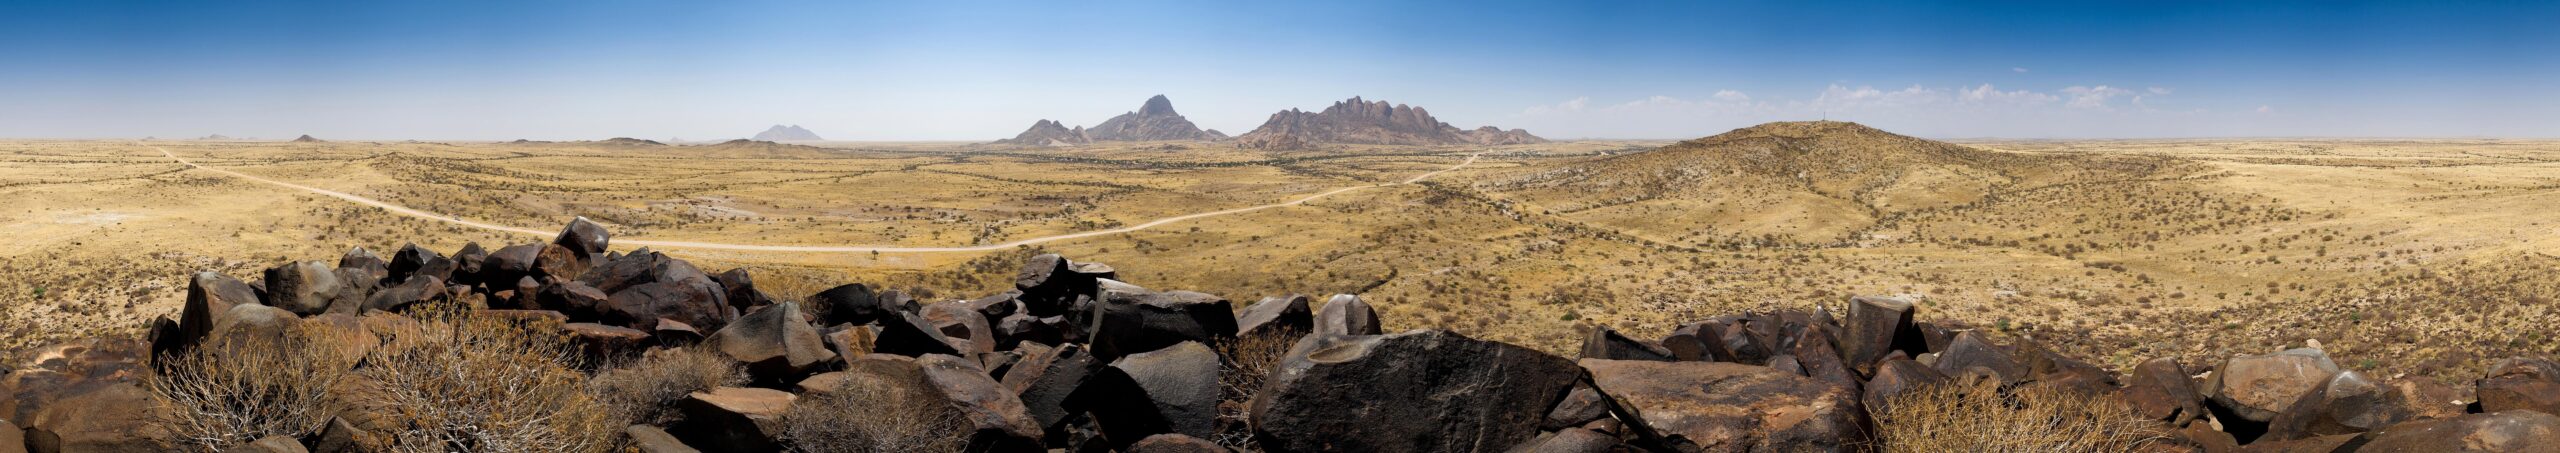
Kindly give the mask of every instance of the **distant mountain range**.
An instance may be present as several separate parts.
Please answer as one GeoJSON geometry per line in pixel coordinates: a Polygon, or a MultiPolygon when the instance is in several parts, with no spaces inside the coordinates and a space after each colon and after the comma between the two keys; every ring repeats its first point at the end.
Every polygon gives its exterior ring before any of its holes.
{"type": "MultiPolygon", "coordinates": [[[[1547,141],[1520,129],[1504,130],[1490,126],[1467,131],[1439,121],[1422,108],[1354,98],[1337,103],[1320,112],[1305,112],[1293,109],[1276,113],[1258,129],[1234,138],[1240,147],[1271,150],[1310,149],[1326,144],[1356,144],[1422,146],[1461,145],[1494,145],[1543,143],[1547,141]]],[[[1138,110],[1115,116],[1092,128],[1070,127],[1059,121],[1042,119],[1012,139],[997,140],[992,144],[1020,146],[1072,146],[1104,141],[1160,141],[1179,140],[1220,141],[1232,138],[1215,130],[1203,130],[1175,111],[1167,96],[1157,95],[1148,99],[1138,110]]]]}
{"type": "Polygon", "coordinates": [[[786,126],[782,125],[775,125],[754,136],[751,140],[780,142],[787,141],[820,141],[824,139],[810,131],[797,125],[786,126]]]}
{"type": "Polygon", "coordinates": [[[1357,96],[1334,104],[1320,112],[1306,112],[1294,109],[1274,113],[1262,126],[1237,138],[1238,146],[1259,149],[1310,149],[1322,144],[1357,144],[1413,146],[1463,145],[1496,145],[1542,143],[1547,141],[1520,129],[1504,130],[1489,126],[1471,130],[1464,130],[1439,121],[1422,108],[1380,101],[1365,101],[1357,96]]]}
{"type": "Polygon", "coordinates": [[[1224,134],[1213,131],[1205,131],[1175,111],[1169,99],[1162,94],[1150,98],[1137,110],[1113,117],[1092,128],[1069,127],[1060,122],[1045,119],[1037,121],[1033,126],[1014,138],[995,141],[999,145],[1036,146],[1062,146],[1088,144],[1097,141],[1151,141],[1192,140],[1205,141],[1225,139],[1224,134]]]}

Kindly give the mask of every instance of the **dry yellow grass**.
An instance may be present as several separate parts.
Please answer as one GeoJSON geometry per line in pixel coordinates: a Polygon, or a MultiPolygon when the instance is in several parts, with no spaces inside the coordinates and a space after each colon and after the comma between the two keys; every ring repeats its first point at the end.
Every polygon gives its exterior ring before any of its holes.
{"type": "MultiPolygon", "coordinates": [[[[1359,148],[1356,153],[1267,153],[1206,144],[1119,144],[1063,149],[1001,149],[952,144],[830,144],[833,148],[634,148],[589,144],[0,141],[0,344],[19,345],[93,333],[135,333],[149,317],[175,313],[188,272],[211,269],[244,278],[288,258],[329,257],[357,245],[382,253],[411,241],[438,250],[549,238],[468,229],[199,171],[180,171],[154,145],[203,164],[483,221],[549,230],[580,214],[606,222],[619,238],[811,245],[969,245],[1123,226],[1172,215],[1268,203],[1335,188],[1397,181],[1485,153],[1477,164],[1418,183],[1352,192],[1298,206],[1188,221],[1150,230],[1042,244],[1035,249],[1116,265],[1125,280],[1249,300],[1273,294],[1364,292],[1392,329],[1436,327],[1563,352],[1575,345],[1574,326],[1606,325],[1643,338],[1704,317],[1760,308],[1837,306],[1850,294],[1908,294],[1922,299],[1921,319],[1996,326],[2117,367],[2164,355],[2200,362],[2318,340],[2351,367],[2385,375],[2406,372],[2467,379],[2482,357],[2560,350],[2560,340],[2517,327],[2560,321],[2547,300],[2560,285],[2553,257],[2560,248],[2560,142],[2512,140],[2144,140],[1977,142],[1997,172],[1928,168],[1882,183],[1804,193],[1719,193],[1713,184],[1680,189],[1681,197],[1629,200],[1640,192],[1523,185],[1523,179],[1640,151],[1665,142],[1577,142],[1491,148],[1359,148]],[[1998,162],[2168,162],[2162,166],[2027,169],[1998,162]]],[[[844,282],[907,290],[933,300],[999,292],[1029,250],[970,253],[797,253],[664,249],[713,271],[746,266],[767,291],[788,300],[844,282]]]]}
{"type": "Polygon", "coordinates": [[[1883,452],[2128,452],[2169,441],[2162,424],[2139,417],[2113,395],[2095,396],[2079,394],[2049,386],[2026,386],[2002,392],[1994,379],[1974,383],[1936,385],[1919,388],[1894,398],[1887,411],[1874,411],[1877,441],[1883,452]]]}

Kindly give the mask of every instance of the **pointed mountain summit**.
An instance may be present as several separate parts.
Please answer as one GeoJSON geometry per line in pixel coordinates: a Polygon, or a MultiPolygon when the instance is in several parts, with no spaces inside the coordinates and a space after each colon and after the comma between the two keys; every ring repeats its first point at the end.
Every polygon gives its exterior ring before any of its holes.
{"type": "Polygon", "coordinates": [[[789,141],[820,141],[824,139],[810,131],[797,125],[784,126],[780,125],[775,125],[754,136],[751,140],[776,142],[789,141]]]}
{"type": "Polygon", "coordinates": [[[1409,146],[1471,145],[1496,145],[1542,143],[1547,141],[1520,129],[1504,130],[1488,126],[1474,130],[1464,130],[1439,121],[1422,108],[1354,97],[1334,104],[1320,112],[1308,112],[1292,109],[1275,113],[1261,127],[1236,138],[1240,147],[1263,149],[1309,149],[1321,144],[1355,144],[1409,146]]]}
{"type": "Polygon", "coordinates": [[[1156,95],[1148,99],[1139,110],[1113,117],[1087,131],[1093,140],[1126,141],[1203,140],[1216,140],[1215,136],[1209,134],[1176,112],[1168,98],[1163,95],[1156,95]]]}
{"type": "Polygon", "coordinates": [[[295,143],[322,143],[326,141],[318,139],[310,135],[305,134],[291,141],[295,143]]]}

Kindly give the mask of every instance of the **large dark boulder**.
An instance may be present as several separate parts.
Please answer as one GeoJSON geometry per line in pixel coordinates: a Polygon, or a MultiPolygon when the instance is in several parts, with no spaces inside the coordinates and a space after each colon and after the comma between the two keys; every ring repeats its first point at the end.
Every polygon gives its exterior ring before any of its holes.
{"type": "Polygon", "coordinates": [[[601,319],[604,315],[604,308],[610,300],[610,294],[582,282],[572,281],[555,281],[538,289],[533,298],[536,308],[560,312],[574,321],[587,322],[601,319]]]}
{"type": "Polygon", "coordinates": [[[966,342],[966,348],[959,348],[963,355],[973,356],[996,351],[998,344],[996,332],[988,320],[965,301],[946,301],[927,306],[922,310],[921,317],[947,338],[966,342]]]}
{"type": "Polygon", "coordinates": [[[689,264],[655,252],[643,250],[600,261],[575,280],[609,294],[634,286],[658,281],[659,277],[672,271],[682,273],[682,269],[670,269],[670,266],[692,268],[689,264]]]}
{"type": "Polygon", "coordinates": [[[387,278],[389,274],[388,262],[384,259],[362,247],[356,247],[343,254],[335,268],[348,268],[362,270],[370,279],[366,281],[377,281],[387,278]]]}
{"type": "Polygon", "coordinates": [[[162,424],[161,406],[154,401],[149,391],[130,383],[119,383],[65,399],[46,407],[27,420],[25,440],[29,451],[41,453],[61,452],[148,453],[171,451],[175,434],[162,424]]]}
{"type": "Polygon", "coordinates": [[[1529,441],[1537,435],[1537,426],[1582,374],[1570,360],[1514,345],[1473,339],[1452,332],[1431,330],[1387,335],[1341,336],[1315,335],[1302,340],[1286,355],[1251,402],[1248,413],[1260,446],[1271,452],[1346,451],[1424,452],[1501,451],[1529,441]]]}
{"type": "Polygon", "coordinates": [[[1804,374],[1848,389],[1855,394],[1862,382],[1856,373],[1843,360],[1832,342],[1832,338],[1823,328],[1806,325],[1788,325],[1790,353],[1804,370],[1804,374]]]}
{"type": "Polygon", "coordinates": [[[1945,383],[1950,379],[1936,370],[1908,359],[1894,358],[1878,362],[1874,367],[1873,374],[1864,384],[1861,393],[1861,402],[1872,412],[1883,412],[1890,409],[1892,401],[1910,392],[1945,383]]]}
{"type": "Polygon", "coordinates": [[[1079,298],[1089,298],[1097,291],[1099,280],[1116,277],[1116,272],[1098,263],[1077,263],[1055,254],[1045,254],[1032,257],[1016,275],[1015,287],[1024,306],[1034,316],[1058,316],[1069,312],[1079,298]]]}
{"type": "Polygon", "coordinates": [[[2360,452],[2548,452],[2560,444],[2560,416],[2525,409],[2490,413],[2470,414],[2452,418],[2417,421],[2390,426],[2366,435],[2360,452]]]}
{"type": "Polygon", "coordinates": [[[662,318],[680,322],[699,330],[716,331],[736,316],[736,310],[725,302],[724,291],[718,284],[689,264],[672,259],[657,262],[639,279],[647,282],[612,291],[601,285],[596,288],[611,293],[603,309],[603,319],[609,324],[647,330],[657,325],[655,321],[662,318]]]}
{"type": "MultiPolygon", "coordinates": [[[[584,265],[592,263],[604,257],[609,245],[610,235],[605,228],[583,217],[575,217],[555,238],[551,244],[562,246],[584,265]]],[[[574,278],[574,276],[563,276],[560,278],[574,278]]]]}
{"type": "Polygon", "coordinates": [[[265,271],[266,298],[265,305],[287,310],[299,315],[316,315],[322,313],[348,293],[344,283],[334,268],[317,261],[287,263],[265,271]]]}
{"type": "Polygon", "coordinates": [[[719,274],[713,277],[726,291],[727,299],[732,306],[742,311],[756,307],[770,305],[775,302],[770,296],[757,289],[747,269],[743,268],[736,268],[719,274]]]}
{"type": "Polygon", "coordinates": [[[1069,398],[1068,405],[1091,413],[1106,437],[1123,443],[1153,435],[1170,433],[1209,438],[1215,434],[1220,393],[1220,357],[1205,345],[1195,342],[1185,342],[1178,345],[1122,357],[1096,373],[1069,398]]]}
{"type": "Polygon", "coordinates": [[[2511,410],[2531,410],[2560,416],[2560,364],[2546,359],[2518,357],[2506,359],[2494,364],[2476,384],[2476,392],[2483,412],[2497,412],[2511,410]]]}
{"type": "Polygon", "coordinates": [[[485,272],[488,253],[480,244],[473,242],[456,251],[450,258],[454,262],[453,281],[460,284],[469,285],[478,285],[483,282],[479,278],[485,272]]]}
{"type": "Polygon", "coordinates": [[[396,252],[387,265],[386,284],[398,284],[416,276],[429,276],[445,281],[451,281],[457,265],[441,254],[413,244],[406,244],[396,252]]]}
{"type": "Polygon", "coordinates": [[[835,359],[837,354],[829,350],[796,303],[785,302],[755,311],[732,322],[703,340],[702,346],[743,365],[756,381],[766,383],[794,382],[815,368],[835,359]]]}
{"type": "Polygon", "coordinates": [[[824,322],[828,324],[848,323],[853,324],[870,324],[885,316],[891,315],[896,309],[883,306],[879,296],[867,285],[859,283],[842,285],[822,291],[809,297],[810,304],[824,315],[824,322]]]}
{"type": "Polygon", "coordinates": [[[1313,327],[1313,314],[1308,297],[1301,295],[1267,297],[1256,303],[1243,309],[1237,316],[1239,337],[1266,335],[1292,337],[1310,332],[1313,327]]]}
{"type": "Polygon", "coordinates": [[[1046,438],[1056,441],[1064,441],[1066,421],[1079,412],[1068,408],[1067,399],[1085,382],[1096,366],[1092,357],[1081,345],[1067,344],[1054,347],[1027,343],[1022,349],[1025,355],[1002,377],[1001,384],[1019,397],[1038,426],[1044,430],[1046,438]]]}
{"type": "Polygon", "coordinates": [[[549,244],[516,244],[502,247],[489,253],[482,266],[479,276],[483,284],[489,285],[491,290],[507,289],[520,279],[528,277],[541,278],[536,265],[546,247],[557,247],[549,244]]]}
{"type": "Polygon", "coordinates": [[[2159,358],[2143,362],[2133,370],[2123,391],[2123,397],[2136,414],[2148,419],[2170,421],[2174,427],[2205,415],[2204,398],[2196,389],[2186,370],[2173,358],[2159,358]]]}
{"type": "Polygon", "coordinates": [[[902,311],[885,312],[876,322],[878,329],[873,351],[878,353],[916,357],[934,354],[949,355],[960,355],[967,340],[951,338],[945,335],[929,321],[919,315],[902,311]]]}
{"type": "Polygon", "coordinates": [[[1596,389],[1616,403],[1621,420],[1643,425],[1633,431],[1655,433],[1657,448],[1685,451],[1853,451],[1864,445],[1863,413],[1855,390],[1763,367],[1730,363],[1581,360],[1596,389]]]}
{"type": "Polygon", "coordinates": [[[1382,333],[1382,326],[1373,308],[1357,296],[1349,294],[1338,294],[1331,297],[1318,311],[1315,318],[1315,333],[1335,335],[1376,335],[1382,333]]]}
{"type": "Polygon", "coordinates": [[[1723,337],[1724,324],[1710,321],[1687,324],[1675,329],[1660,342],[1661,346],[1672,353],[1674,359],[1680,361],[1711,361],[1732,362],[1737,360],[1734,354],[1722,341],[1723,337]]]}
{"type": "Polygon", "coordinates": [[[2404,404],[2389,400],[2394,396],[2360,372],[2346,371],[2334,375],[2313,390],[2304,394],[2270,421],[2258,441],[2306,439],[2324,436],[2362,433],[2410,419],[2404,404]]]}
{"type": "Polygon", "coordinates": [[[1994,345],[1984,338],[1982,333],[1967,331],[1957,335],[1937,357],[1931,367],[1950,376],[1981,375],[1995,378],[2007,383],[2023,382],[2033,375],[2026,364],[2018,362],[2009,352],[1994,345]]]}
{"type": "Polygon", "coordinates": [[[176,328],[171,337],[163,341],[170,346],[169,350],[155,352],[164,354],[179,352],[192,347],[203,340],[211,331],[214,318],[235,305],[261,303],[257,288],[218,272],[199,272],[192,277],[176,328]]]}
{"type": "Polygon", "coordinates": [[[1649,344],[1623,336],[1614,330],[1606,327],[1593,327],[1590,331],[1581,347],[1578,358],[1589,359],[1674,361],[1674,353],[1665,347],[1649,344]]]}
{"type": "Polygon", "coordinates": [[[2305,348],[2284,351],[2272,354],[2234,357],[2215,369],[2206,385],[2207,395],[2212,402],[2242,419],[2257,422],[2268,422],[2307,393],[2317,390],[2322,384],[2342,371],[2322,350],[2305,348]]]}
{"type": "MultiPolygon", "coordinates": [[[[382,289],[373,293],[364,305],[364,310],[402,311],[411,307],[446,299],[448,287],[441,280],[431,276],[417,276],[397,285],[382,289]]],[[[360,314],[360,311],[348,314],[360,314]]]]}
{"type": "Polygon", "coordinates": [[[1109,360],[1131,354],[1155,350],[1188,341],[1217,345],[1235,337],[1237,330],[1236,318],[1229,302],[1214,295],[1187,291],[1170,292],[1105,290],[1102,304],[1097,305],[1091,346],[1098,359],[1109,360]]]}
{"type": "Polygon", "coordinates": [[[779,436],[783,431],[781,416],[797,401],[797,396],[788,392],[759,388],[718,387],[707,391],[691,393],[677,405],[683,416],[682,422],[668,430],[686,445],[722,446],[723,451],[744,452],[780,452],[779,436]]]}
{"type": "Polygon", "coordinates": [[[1850,300],[1847,320],[1838,345],[1845,361],[1854,369],[1867,373],[1881,359],[1893,351],[1901,351],[1909,355],[1926,353],[1926,344],[1919,331],[1913,325],[1913,303],[1907,299],[1869,296],[1860,296],[1850,300]]]}

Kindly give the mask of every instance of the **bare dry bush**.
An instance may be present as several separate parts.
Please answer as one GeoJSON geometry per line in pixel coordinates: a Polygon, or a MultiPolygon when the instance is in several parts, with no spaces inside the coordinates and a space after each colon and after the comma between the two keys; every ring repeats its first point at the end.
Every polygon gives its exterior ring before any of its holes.
{"type": "Polygon", "coordinates": [[[218,451],[269,436],[304,436],[316,433],[345,406],[338,392],[353,381],[349,368],[353,359],[341,345],[356,338],[343,330],[305,326],[286,331],[282,337],[239,336],[219,345],[209,345],[162,358],[161,367],[144,381],[156,402],[169,410],[157,411],[162,423],[176,433],[177,447],[192,451],[218,451]]]}
{"type": "Polygon", "coordinates": [[[1222,389],[1218,418],[1218,431],[1209,440],[1232,449],[1244,451],[1259,451],[1253,439],[1246,412],[1246,403],[1263,388],[1267,377],[1304,333],[1291,331],[1264,335],[1251,335],[1220,344],[1217,349],[1221,359],[1220,382],[1222,389]]]}
{"type": "Polygon", "coordinates": [[[728,358],[697,348],[653,349],[637,360],[611,368],[596,375],[589,384],[597,396],[621,413],[631,423],[664,426],[672,425],[682,418],[677,405],[691,393],[705,391],[724,386],[741,386],[747,382],[747,377],[737,365],[728,358]]]}
{"type": "Polygon", "coordinates": [[[376,412],[390,418],[388,425],[406,427],[406,431],[390,434],[393,452],[485,451],[593,452],[611,448],[625,423],[605,401],[588,392],[586,377],[576,369],[577,351],[561,333],[528,329],[517,322],[441,307],[416,314],[416,327],[390,335],[365,359],[368,366],[356,372],[372,386],[361,393],[376,412]]]}
{"type": "Polygon", "coordinates": [[[2131,451],[2167,440],[2157,423],[2141,419],[2113,395],[2085,395],[2046,386],[2026,386],[2001,392],[1996,382],[1987,382],[1928,386],[1895,397],[1887,410],[1875,412],[1877,450],[1885,452],[2108,452],[2131,451]]]}
{"type": "Polygon", "coordinates": [[[833,393],[805,398],[785,412],[781,419],[783,441],[790,450],[801,452],[885,453],[890,452],[959,452],[965,449],[969,434],[959,412],[927,395],[874,382],[855,382],[833,393]]]}

